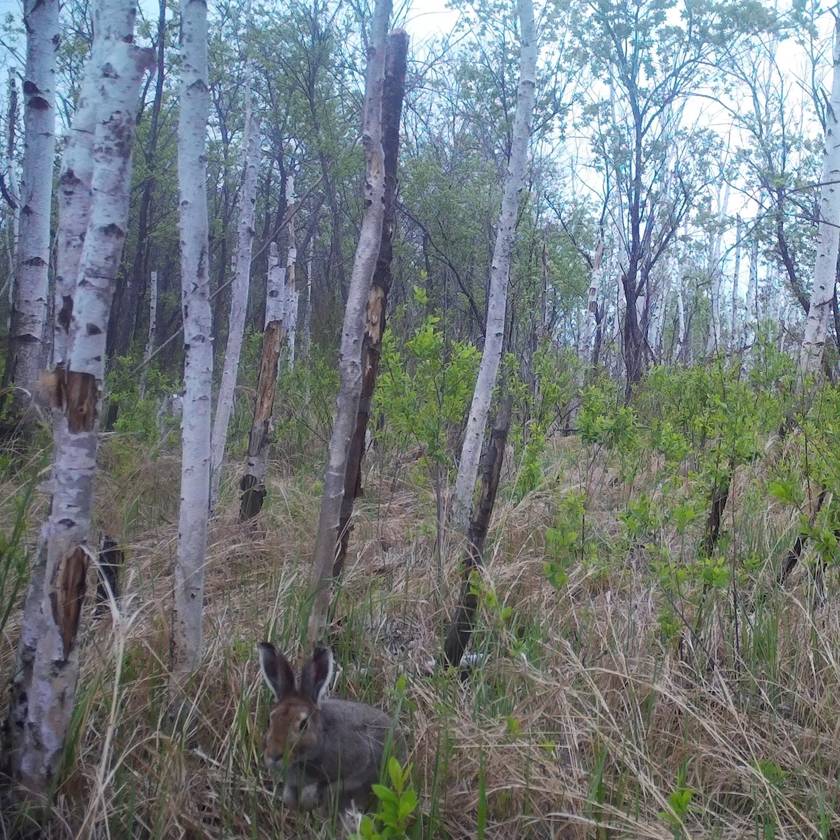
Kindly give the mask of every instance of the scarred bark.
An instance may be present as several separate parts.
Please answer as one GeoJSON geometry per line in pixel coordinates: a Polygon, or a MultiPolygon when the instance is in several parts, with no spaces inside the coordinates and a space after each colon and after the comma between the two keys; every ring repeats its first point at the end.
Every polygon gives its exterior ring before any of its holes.
{"type": "Polygon", "coordinates": [[[461,454],[453,501],[452,523],[459,532],[465,532],[468,524],[492,393],[496,380],[501,357],[504,333],[508,279],[520,193],[524,189],[529,138],[535,98],[535,76],[538,48],[531,0],[518,0],[521,44],[519,85],[508,169],[490,273],[485,341],[461,454]]]}
{"type": "Polygon", "coordinates": [[[90,551],[88,544],[98,441],[97,432],[104,369],[106,329],[127,228],[132,148],[141,78],[154,59],[151,52],[131,45],[135,6],[125,1],[111,6],[110,13],[124,12],[113,28],[100,27],[101,44],[95,46],[91,60],[98,66],[95,98],[97,103],[89,216],[74,289],[68,285],[73,301],[64,365],[43,382],[55,410],[52,504],[42,531],[25,602],[20,644],[10,706],[11,766],[15,777],[28,789],[43,794],[57,771],[74,703],[79,664],[78,635],[90,551]]]}
{"type": "Polygon", "coordinates": [[[392,281],[391,266],[396,219],[396,198],[400,124],[404,92],[408,44],[408,35],[402,31],[394,31],[388,38],[382,109],[385,186],[384,191],[384,214],[379,253],[366,308],[365,329],[362,345],[362,371],[363,379],[355,428],[351,442],[339,523],[339,542],[332,575],[337,578],[341,575],[349,543],[350,523],[355,500],[362,492],[362,468],[366,435],[378,371],[383,333],[385,329],[387,301],[392,281]]]}
{"type": "Polygon", "coordinates": [[[382,106],[387,28],[391,12],[391,0],[377,0],[372,23],[371,39],[369,44],[362,141],[366,157],[365,208],[351,278],[342,330],[339,360],[340,386],[336,404],[336,413],[329,447],[313,562],[312,578],[313,604],[309,619],[308,636],[311,643],[318,641],[324,631],[330,594],[330,583],[335,557],[341,506],[344,490],[350,442],[355,427],[362,385],[361,351],[366,307],[380,245],[384,211],[384,154],[382,146],[382,106]]]}
{"type": "MultiPolygon", "coordinates": [[[[245,521],[259,514],[266,495],[265,481],[280,356],[285,335],[286,306],[288,299],[286,275],[290,267],[294,276],[294,246],[290,244],[291,258],[285,267],[281,264],[277,244],[271,243],[269,251],[264,332],[253,419],[249,439],[246,467],[239,486],[242,491],[240,506],[240,521],[245,521]]],[[[290,200],[294,189],[294,182],[291,176],[287,179],[287,212],[291,212],[290,200]]]]}
{"type": "Polygon", "coordinates": [[[247,310],[250,280],[250,270],[254,228],[257,182],[260,155],[258,122],[252,114],[251,96],[249,91],[246,103],[245,124],[243,135],[243,178],[241,192],[236,246],[233,258],[233,279],[227,341],[221,382],[218,395],[212,435],[211,486],[211,510],[215,508],[217,502],[230,419],[232,411],[247,310]]]}

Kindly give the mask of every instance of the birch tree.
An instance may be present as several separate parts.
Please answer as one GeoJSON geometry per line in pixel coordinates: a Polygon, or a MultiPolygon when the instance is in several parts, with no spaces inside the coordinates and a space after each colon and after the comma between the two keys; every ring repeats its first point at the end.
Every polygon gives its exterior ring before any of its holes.
{"type": "MultiPolygon", "coordinates": [[[[286,269],[281,262],[277,245],[272,242],[269,247],[264,330],[253,417],[248,446],[246,466],[240,485],[242,492],[240,507],[240,521],[245,521],[255,516],[260,512],[266,493],[265,485],[268,455],[279,364],[284,334],[285,305],[287,298],[285,279],[286,269]]],[[[294,190],[294,185],[287,182],[287,190],[294,190]]],[[[287,213],[291,209],[287,202],[287,213]]]]}
{"type": "Polygon", "coordinates": [[[462,448],[453,500],[452,523],[459,532],[465,532],[469,520],[487,419],[502,353],[510,262],[520,194],[525,184],[528,145],[535,98],[535,77],[538,48],[531,0],[518,0],[521,45],[520,50],[520,74],[508,167],[490,271],[485,341],[462,448]]]}
{"type": "Polygon", "coordinates": [[[722,194],[718,191],[718,203],[717,224],[712,236],[709,258],[710,302],[710,315],[709,330],[707,336],[706,353],[709,357],[721,349],[721,289],[723,273],[722,260],[722,229],[729,201],[729,187],[728,182],[722,194]]]}
{"type": "Polygon", "coordinates": [[[150,278],[149,319],[147,338],[144,350],[140,384],[139,387],[139,394],[142,400],[145,393],[145,389],[148,372],[148,368],[154,352],[156,335],[157,321],[158,289],[158,271],[152,271],[150,278]]]}
{"type": "Polygon", "coordinates": [[[211,510],[215,508],[217,502],[230,419],[232,412],[248,303],[252,247],[254,235],[254,223],[260,151],[258,122],[252,112],[252,97],[248,75],[243,138],[243,177],[241,189],[237,237],[232,266],[233,278],[227,340],[222,377],[218,394],[212,434],[211,489],[211,510]]]}
{"type": "Polygon", "coordinates": [[[740,308],[739,295],[739,283],[741,266],[742,234],[742,221],[740,215],[736,215],[736,235],[734,264],[731,297],[730,320],[730,337],[729,342],[730,352],[734,353],[738,350],[740,325],[739,312],[740,308]]]}
{"type": "Polygon", "coordinates": [[[74,230],[79,227],[74,212],[87,212],[89,219],[78,259],[77,283],[66,281],[65,290],[71,298],[67,309],[71,316],[63,365],[50,380],[52,403],[55,409],[52,496],[49,515],[43,525],[25,602],[20,644],[10,706],[11,763],[14,776],[30,791],[45,793],[58,769],[74,704],[79,667],[78,636],[91,549],[89,543],[108,321],[127,227],[131,174],[131,156],[141,79],[154,60],[151,51],[135,47],[131,42],[136,5],[132,0],[100,6],[106,20],[100,28],[100,50],[95,46],[90,60],[98,65],[95,132],[88,154],[93,156],[89,211],[80,203],[63,214],[63,224],[74,230]]]}
{"type": "Polygon", "coordinates": [[[339,356],[340,385],[336,403],[336,412],[329,446],[313,561],[312,580],[313,600],[308,629],[309,642],[316,643],[324,630],[330,594],[330,584],[335,557],[339,522],[351,439],[355,427],[362,385],[361,353],[366,307],[380,245],[384,214],[384,155],[382,141],[382,109],[387,29],[391,13],[391,0],[376,0],[369,43],[362,136],[366,165],[364,192],[364,212],[348,292],[342,329],[339,356]]]}
{"type": "Polygon", "coordinates": [[[835,16],[832,88],[825,115],[825,142],[819,206],[819,231],[811,297],[799,356],[798,375],[798,388],[802,388],[807,377],[812,376],[819,370],[825,345],[829,312],[835,292],[837,262],[840,243],[840,164],[840,16],[835,16]]]}
{"type": "MultiPolygon", "coordinates": [[[[17,180],[15,155],[18,112],[18,98],[16,78],[14,69],[9,67],[7,115],[7,134],[6,138],[4,196],[9,206],[9,220],[7,224],[7,238],[8,272],[3,292],[8,294],[10,319],[14,302],[15,286],[15,261],[18,237],[20,198],[17,180]]],[[[7,331],[10,332],[10,320],[7,324],[7,331]]]]}
{"type": "Polygon", "coordinates": [[[185,354],[181,478],[178,548],[175,567],[171,646],[173,689],[194,670],[201,656],[202,640],[203,587],[209,505],[212,378],[213,359],[209,272],[208,224],[206,182],[206,132],[209,103],[207,76],[207,6],[205,0],[184,0],[181,9],[181,62],[180,111],[178,125],[178,183],[180,210],[179,222],[185,354]]]}
{"type": "Polygon", "coordinates": [[[384,190],[384,212],[380,246],[366,310],[361,366],[363,379],[354,433],[351,441],[339,522],[338,537],[339,543],[333,568],[333,577],[339,577],[342,571],[350,537],[350,523],[356,498],[362,493],[362,468],[368,427],[378,372],[386,321],[387,302],[392,282],[393,239],[396,227],[396,201],[400,127],[404,93],[408,45],[408,35],[400,30],[391,33],[388,39],[385,75],[383,87],[382,128],[385,185],[384,190]]]}
{"type": "Polygon", "coordinates": [[[20,408],[24,407],[42,368],[47,362],[44,343],[47,315],[48,277],[53,169],[55,149],[55,96],[56,54],[59,41],[59,0],[24,0],[24,23],[27,34],[25,74],[23,86],[24,102],[24,149],[20,189],[20,210],[16,258],[15,293],[9,340],[9,355],[4,382],[16,386],[12,402],[20,408]]]}
{"type": "Polygon", "coordinates": [[[296,281],[297,252],[296,239],[295,213],[292,209],[295,203],[294,190],[294,175],[290,173],[287,178],[287,206],[289,214],[287,229],[287,255],[285,277],[285,294],[283,320],[287,351],[287,357],[289,368],[293,367],[295,359],[295,348],[298,312],[299,298],[296,281]]]}

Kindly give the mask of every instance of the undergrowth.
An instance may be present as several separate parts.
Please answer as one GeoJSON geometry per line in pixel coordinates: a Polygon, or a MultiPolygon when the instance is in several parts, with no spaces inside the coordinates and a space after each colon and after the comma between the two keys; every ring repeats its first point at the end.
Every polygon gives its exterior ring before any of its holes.
{"type": "MultiPolygon", "coordinates": [[[[409,750],[406,764],[384,776],[379,811],[360,826],[362,837],[777,838],[836,837],[840,831],[840,686],[836,492],[839,482],[840,390],[826,386],[807,404],[796,403],[785,358],[766,351],[752,371],[726,364],[652,371],[628,407],[608,380],[586,386],[569,435],[557,431],[569,387],[517,392],[518,423],[480,577],[473,581],[482,608],[465,669],[444,671],[438,664],[447,615],[459,585],[459,545],[447,531],[437,575],[439,504],[428,467],[433,462],[451,468],[446,448],[458,437],[454,416],[439,403],[425,423],[390,422],[388,400],[377,403],[382,431],[371,451],[331,635],[338,665],[336,694],[397,710],[409,750]],[[776,579],[799,534],[805,546],[783,586],[776,579]],[[726,490],[715,537],[712,508],[726,490]]],[[[306,584],[320,489],[314,457],[324,428],[321,408],[333,385],[318,367],[313,381],[300,374],[286,386],[321,394],[314,413],[296,396],[278,426],[266,508],[255,524],[237,523],[236,472],[244,434],[235,434],[219,514],[212,524],[206,571],[205,656],[189,699],[171,720],[165,697],[170,569],[177,541],[178,453],[168,431],[158,438],[147,407],[133,432],[129,413],[103,443],[97,525],[121,537],[128,556],[119,610],[85,622],[82,684],[63,771],[48,820],[8,806],[0,817],[3,836],[199,838],[329,837],[336,827],[283,810],[279,786],[262,764],[261,741],[270,703],[258,674],[254,643],[269,638],[293,657],[303,653],[306,584]]],[[[15,468],[19,453],[2,463],[3,555],[0,619],[20,595],[21,522],[28,522],[31,545],[42,512],[15,468]]],[[[0,640],[0,670],[10,674],[18,630],[18,612],[10,609],[0,640]]],[[[547,382],[565,362],[545,353],[537,371],[547,382]]],[[[416,336],[412,347],[388,347],[393,358],[424,354],[416,336]]],[[[401,401],[393,410],[422,413],[424,403],[401,401]]]]}

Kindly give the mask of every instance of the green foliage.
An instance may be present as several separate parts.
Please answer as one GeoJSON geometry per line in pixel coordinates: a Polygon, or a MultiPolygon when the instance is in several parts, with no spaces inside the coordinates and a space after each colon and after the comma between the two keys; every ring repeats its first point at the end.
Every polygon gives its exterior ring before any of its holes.
{"type": "Polygon", "coordinates": [[[685,819],[688,816],[695,791],[691,787],[679,786],[667,796],[667,809],[659,812],[660,818],[670,826],[676,839],[683,836],[682,826],[685,819]]]}
{"type": "Polygon", "coordinates": [[[411,766],[402,767],[397,759],[391,756],[387,764],[387,770],[389,785],[381,784],[372,785],[377,801],[377,811],[372,815],[366,815],[362,818],[359,830],[354,836],[354,840],[398,840],[409,837],[409,830],[414,820],[418,804],[418,795],[410,781],[411,766]]]}
{"type": "Polygon", "coordinates": [[[549,582],[558,590],[568,582],[568,571],[573,564],[581,559],[586,543],[585,494],[581,492],[569,492],[560,499],[555,516],[555,525],[546,530],[545,539],[547,560],[544,566],[544,573],[549,582]]]}
{"type": "Polygon", "coordinates": [[[136,359],[127,356],[116,358],[107,377],[105,392],[110,403],[115,403],[119,411],[114,430],[148,444],[154,444],[160,441],[162,432],[165,439],[180,427],[180,420],[172,417],[163,418],[163,427],[159,422],[158,416],[161,400],[167,396],[178,392],[181,388],[175,378],[162,372],[156,365],[150,365],[146,372],[146,385],[144,395],[140,396],[140,377],[136,359]]]}
{"type": "Polygon", "coordinates": [[[569,403],[575,393],[579,364],[575,354],[559,349],[553,342],[543,341],[534,354],[532,364],[533,390],[516,377],[517,360],[510,354],[505,359],[506,377],[522,415],[527,421],[522,435],[512,435],[513,444],[521,444],[524,436],[524,449],[513,495],[517,502],[540,485],[543,474],[542,460],[548,437],[561,412],[569,403]]]}
{"type": "Polygon", "coordinates": [[[453,461],[448,439],[453,429],[462,423],[472,395],[480,354],[473,345],[462,342],[447,343],[439,327],[440,318],[430,314],[401,348],[392,331],[386,330],[383,339],[379,381],[375,397],[375,410],[384,417],[384,426],[378,433],[386,445],[399,446],[418,445],[427,461],[440,465],[450,465],[453,461]]]}
{"type": "Polygon", "coordinates": [[[584,389],[578,423],[581,438],[584,442],[598,444],[609,450],[635,450],[638,444],[637,437],[638,431],[636,413],[632,407],[619,404],[616,385],[604,379],[584,389]]]}

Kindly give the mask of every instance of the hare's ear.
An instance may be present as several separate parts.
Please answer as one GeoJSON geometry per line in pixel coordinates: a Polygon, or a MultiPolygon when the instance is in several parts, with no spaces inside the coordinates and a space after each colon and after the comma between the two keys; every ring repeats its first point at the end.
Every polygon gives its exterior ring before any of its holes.
{"type": "Polygon", "coordinates": [[[285,656],[277,651],[274,646],[267,642],[263,642],[258,644],[261,671],[265,682],[271,690],[278,702],[295,690],[295,680],[293,671],[285,656]]]}
{"type": "Polygon", "coordinates": [[[334,675],[334,663],[330,648],[316,647],[311,660],[307,662],[302,671],[301,678],[301,693],[316,704],[320,704],[327,694],[334,675]]]}

